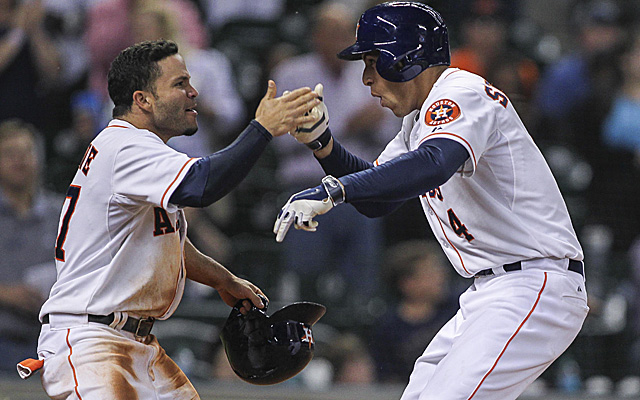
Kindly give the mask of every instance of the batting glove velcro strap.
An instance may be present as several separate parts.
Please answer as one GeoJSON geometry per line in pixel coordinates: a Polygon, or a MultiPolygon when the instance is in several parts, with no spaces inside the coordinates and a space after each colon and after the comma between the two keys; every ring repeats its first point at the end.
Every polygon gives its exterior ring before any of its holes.
{"type": "Polygon", "coordinates": [[[276,236],[276,242],[282,242],[290,227],[294,225],[296,229],[300,229],[311,232],[316,231],[319,222],[313,220],[313,218],[318,215],[324,214],[333,208],[334,204],[323,184],[319,186],[299,192],[290,197],[279,213],[274,225],[273,232],[276,236]]]}
{"type": "Polygon", "coordinates": [[[330,175],[326,175],[322,180],[322,185],[326,191],[334,206],[341,204],[345,201],[345,194],[344,187],[340,181],[336,178],[330,175]]]}
{"type": "Polygon", "coordinates": [[[323,99],[323,85],[319,82],[313,90],[318,94],[318,99],[322,101],[306,113],[316,117],[314,122],[301,125],[296,128],[295,133],[292,133],[296,140],[306,145],[313,150],[318,150],[324,147],[328,144],[331,137],[330,131],[328,131],[329,121],[329,116],[328,111],[323,99]]]}

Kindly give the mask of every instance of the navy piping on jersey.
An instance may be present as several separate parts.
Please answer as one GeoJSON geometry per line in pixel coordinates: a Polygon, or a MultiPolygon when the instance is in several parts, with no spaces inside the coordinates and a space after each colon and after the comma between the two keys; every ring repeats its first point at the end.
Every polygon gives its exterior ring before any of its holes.
{"type": "Polygon", "coordinates": [[[360,159],[347,151],[334,140],[334,148],[329,156],[319,161],[326,173],[339,177],[345,191],[345,201],[352,204],[360,213],[369,217],[378,217],[386,215],[398,208],[407,200],[421,195],[445,183],[463,164],[470,156],[463,145],[453,140],[444,138],[434,138],[424,142],[415,150],[375,167],[370,163],[360,159]]]}
{"type": "Polygon", "coordinates": [[[180,184],[169,199],[170,203],[180,206],[201,207],[209,206],[226,195],[244,179],[259,158],[268,144],[272,139],[272,135],[261,125],[253,119],[235,141],[225,148],[209,156],[201,158],[193,164],[180,184]]]}

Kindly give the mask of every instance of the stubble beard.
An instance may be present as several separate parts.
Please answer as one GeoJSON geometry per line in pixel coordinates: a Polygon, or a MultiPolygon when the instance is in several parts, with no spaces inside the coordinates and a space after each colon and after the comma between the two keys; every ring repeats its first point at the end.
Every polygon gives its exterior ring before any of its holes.
{"type": "Polygon", "coordinates": [[[185,111],[181,108],[175,111],[165,104],[161,104],[158,108],[156,116],[156,125],[159,129],[159,130],[171,132],[172,136],[192,136],[197,132],[198,128],[197,119],[193,127],[187,120],[186,115],[181,119],[176,117],[181,112],[185,111]]]}

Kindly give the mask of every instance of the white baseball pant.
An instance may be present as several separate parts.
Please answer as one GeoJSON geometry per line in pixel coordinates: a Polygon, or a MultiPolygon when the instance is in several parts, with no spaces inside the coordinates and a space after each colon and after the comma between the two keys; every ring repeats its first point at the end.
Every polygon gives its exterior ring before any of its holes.
{"type": "Polygon", "coordinates": [[[440,330],[416,362],[408,384],[402,396],[401,400],[447,400],[472,399],[476,400],[515,399],[557,358],[568,348],[579,332],[588,312],[587,299],[583,275],[566,270],[567,260],[542,259],[523,263],[523,270],[476,278],[473,284],[460,298],[460,308],[456,315],[440,330]]]}

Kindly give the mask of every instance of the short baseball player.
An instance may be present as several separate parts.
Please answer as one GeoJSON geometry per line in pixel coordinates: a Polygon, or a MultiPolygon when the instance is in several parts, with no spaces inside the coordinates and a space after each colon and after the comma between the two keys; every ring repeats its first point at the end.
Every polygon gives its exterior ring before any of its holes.
{"type": "Polygon", "coordinates": [[[191,158],[168,147],[165,142],[173,136],[194,134],[197,129],[196,90],[190,83],[188,71],[175,43],[162,40],[140,43],[122,51],[112,63],[108,78],[110,96],[114,103],[113,120],[90,144],[69,187],[60,219],[55,251],[57,280],[40,312],[42,327],[38,345],[38,360],[28,360],[17,366],[24,378],[42,366],[42,385],[50,397],[58,399],[191,399],[199,397],[186,376],[166,354],[151,332],[154,321],[168,318],[176,309],[182,296],[186,277],[217,289],[226,304],[233,306],[245,298],[241,311],[246,312],[253,306],[263,309],[262,291],[253,284],[234,275],[224,267],[198,251],[186,238],[187,226],[183,211],[186,206],[203,207],[211,204],[229,192],[249,171],[272,138],[284,134],[298,125],[315,121],[313,116],[304,116],[305,112],[320,102],[310,88],[299,89],[277,99],[275,83],[270,80],[267,93],[258,106],[255,118],[231,145],[221,151],[199,159],[191,158]]]}
{"type": "MultiPolygon", "coordinates": [[[[410,198],[419,197],[427,219],[446,256],[459,274],[473,280],[468,290],[460,296],[460,310],[442,328],[415,363],[402,400],[515,399],[574,341],[588,312],[582,252],[563,199],[550,170],[505,93],[477,75],[450,66],[447,28],[439,13],[426,5],[410,2],[387,2],[364,11],[357,25],[356,43],[339,53],[339,58],[364,61],[363,82],[384,106],[403,119],[402,129],[372,164],[353,156],[331,137],[326,110],[321,104],[312,113],[324,116],[322,122],[299,127],[293,135],[311,148],[327,174],[320,185],[293,195],[281,210],[274,227],[277,242],[283,240],[290,226],[309,231],[318,229],[314,218],[345,202],[371,217],[386,215],[410,198]]],[[[322,86],[315,89],[322,96],[322,86]]]]}

